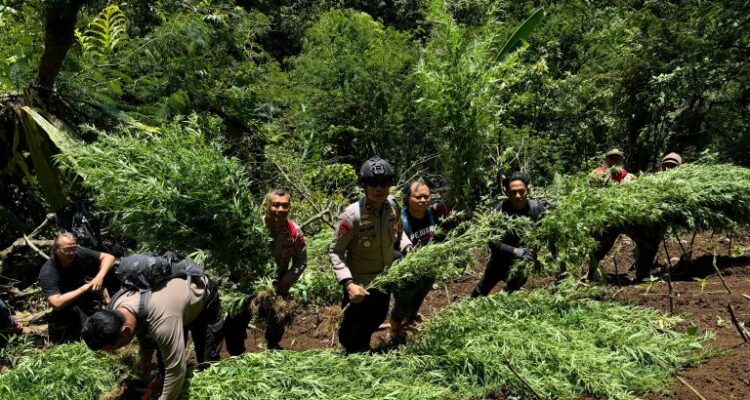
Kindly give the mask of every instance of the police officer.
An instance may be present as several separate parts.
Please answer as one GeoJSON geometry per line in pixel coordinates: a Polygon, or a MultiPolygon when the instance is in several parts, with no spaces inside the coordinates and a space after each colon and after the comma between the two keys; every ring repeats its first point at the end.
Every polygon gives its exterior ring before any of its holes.
{"type": "Polygon", "coordinates": [[[369,351],[371,336],[387,317],[390,295],[375,289],[365,290],[366,286],[398,257],[411,249],[411,243],[403,231],[400,216],[400,207],[389,193],[389,189],[395,182],[395,171],[389,162],[379,157],[373,157],[366,161],[359,170],[359,181],[365,193],[364,198],[350,205],[339,215],[334,238],[329,247],[329,255],[337,281],[341,284],[344,290],[344,297],[342,305],[345,309],[343,319],[338,332],[340,342],[348,353],[369,351]]]}
{"type": "MultiPolygon", "coordinates": [[[[305,237],[300,225],[288,218],[291,210],[291,194],[283,188],[274,188],[267,193],[264,205],[265,210],[264,221],[271,241],[276,268],[276,276],[274,287],[276,295],[288,299],[290,288],[297,282],[307,265],[307,253],[305,237]]],[[[253,317],[250,303],[254,298],[250,298],[247,305],[240,313],[227,317],[225,327],[225,341],[229,355],[238,355],[246,352],[245,343],[247,336],[246,329],[253,317]]],[[[291,323],[292,315],[278,309],[275,303],[265,307],[260,307],[262,311],[260,317],[265,321],[265,337],[268,349],[281,350],[280,342],[284,334],[286,325],[291,323]]],[[[269,302],[274,299],[264,299],[269,302]]]]}

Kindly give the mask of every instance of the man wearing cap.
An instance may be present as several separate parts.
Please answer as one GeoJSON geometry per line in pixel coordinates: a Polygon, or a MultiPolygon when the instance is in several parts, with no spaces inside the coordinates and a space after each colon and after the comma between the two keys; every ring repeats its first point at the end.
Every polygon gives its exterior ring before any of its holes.
{"type": "Polygon", "coordinates": [[[617,183],[622,184],[635,180],[636,176],[630,173],[624,168],[622,166],[625,158],[624,153],[619,147],[612,147],[605,154],[604,164],[595,169],[591,174],[606,182],[609,180],[617,183]]]}
{"type": "MultiPolygon", "coordinates": [[[[612,230],[603,234],[598,237],[599,246],[597,250],[593,255],[587,276],[587,279],[594,279],[598,273],[598,266],[600,262],[609,252],[614,245],[620,233],[624,233],[632,239],[635,244],[635,260],[636,274],[634,282],[641,282],[650,275],[650,271],[657,253],[659,245],[662,241],[665,234],[664,226],[649,227],[635,226],[631,226],[621,230],[612,230]]],[[[659,168],[660,172],[666,171],[674,168],[682,164],[682,158],[678,153],[672,152],[663,157],[659,168]]]]}
{"type": "Polygon", "coordinates": [[[678,167],[678,166],[682,165],[682,159],[679,154],[675,152],[671,152],[663,157],[660,166],[660,170],[661,172],[678,167]]]}
{"type": "Polygon", "coordinates": [[[395,182],[395,171],[389,162],[379,157],[372,157],[361,166],[358,174],[360,183],[365,193],[365,197],[355,203],[349,205],[338,217],[334,238],[329,247],[329,255],[337,281],[342,285],[344,293],[343,304],[345,311],[338,333],[340,342],[348,353],[370,351],[370,338],[387,316],[390,298],[389,294],[373,289],[364,289],[370,282],[396,259],[411,249],[412,244],[403,231],[400,215],[400,207],[389,193],[389,189],[395,182]]]}

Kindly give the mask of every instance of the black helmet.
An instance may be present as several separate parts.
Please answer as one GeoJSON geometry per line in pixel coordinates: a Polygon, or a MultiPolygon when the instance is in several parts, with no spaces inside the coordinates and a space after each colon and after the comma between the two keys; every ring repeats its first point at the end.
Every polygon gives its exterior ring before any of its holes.
{"type": "Polygon", "coordinates": [[[361,165],[358,176],[360,183],[370,180],[386,180],[392,184],[395,179],[395,171],[389,162],[377,156],[376,156],[369,159],[361,165]]]}

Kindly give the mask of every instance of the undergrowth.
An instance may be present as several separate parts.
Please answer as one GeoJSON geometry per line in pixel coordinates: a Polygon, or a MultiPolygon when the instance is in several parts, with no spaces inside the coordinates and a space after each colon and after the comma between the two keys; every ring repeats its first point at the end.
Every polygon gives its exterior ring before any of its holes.
{"type": "Polygon", "coordinates": [[[672,376],[682,368],[712,354],[701,345],[707,338],[669,331],[680,320],[648,309],[587,299],[571,300],[567,292],[554,294],[537,291],[531,293],[499,294],[485,298],[457,303],[440,312],[425,324],[423,333],[399,353],[345,356],[335,351],[277,352],[255,353],[229,359],[195,375],[184,398],[197,399],[310,399],[412,399],[416,398],[445,399],[483,396],[501,387],[516,395],[529,396],[528,390],[509,369],[508,362],[539,392],[554,398],[571,399],[586,395],[598,395],[619,399],[628,399],[646,391],[665,392],[672,376]]]}
{"type": "MultiPolygon", "coordinates": [[[[666,392],[672,376],[687,365],[712,355],[702,344],[711,337],[678,333],[671,330],[680,320],[649,309],[589,299],[572,299],[581,292],[564,289],[555,294],[543,291],[497,295],[456,303],[437,313],[423,325],[423,333],[397,353],[344,355],[333,350],[272,351],[232,357],[195,374],[182,394],[184,399],[448,399],[483,396],[502,387],[512,395],[530,397],[529,389],[509,370],[509,364],[538,392],[549,398],[572,399],[588,395],[628,400],[645,391],[666,392]]],[[[46,353],[30,357],[9,373],[0,376],[0,398],[59,398],[82,399],[94,398],[112,388],[127,369],[122,361],[94,354],[80,344],[53,347],[46,353]]]]}
{"type": "Polygon", "coordinates": [[[91,351],[82,342],[51,347],[47,351],[26,358],[15,368],[6,373],[0,375],[0,399],[49,400],[47,399],[86,400],[94,399],[116,386],[119,378],[129,372],[129,367],[120,359],[91,351]]]}

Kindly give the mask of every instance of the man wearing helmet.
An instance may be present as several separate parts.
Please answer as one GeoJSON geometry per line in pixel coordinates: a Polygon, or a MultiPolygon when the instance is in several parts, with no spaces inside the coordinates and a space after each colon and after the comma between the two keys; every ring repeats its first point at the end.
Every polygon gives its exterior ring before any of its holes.
{"type": "Polygon", "coordinates": [[[370,350],[370,337],[387,317],[390,295],[374,289],[366,290],[366,286],[398,257],[413,246],[401,228],[400,208],[389,193],[389,189],[395,182],[395,171],[389,162],[379,157],[373,157],[366,161],[359,170],[359,181],[365,193],[365,197],[357,202],[349,205],[338,217],[334,239],[329,247],[329,255],[336,278],[344,290],[343,304],[345,311],[338,333],[340,342],[348,353],[361,352],[370,350]]]}

